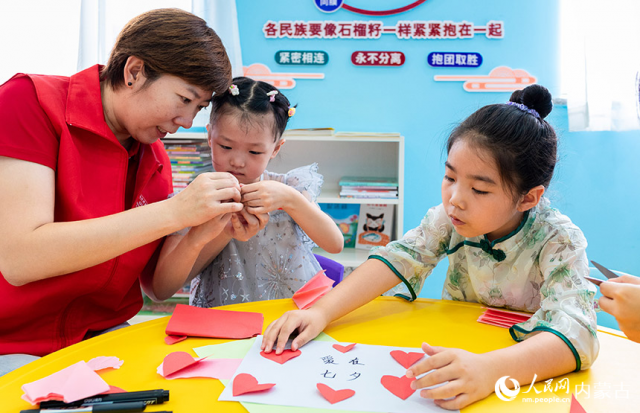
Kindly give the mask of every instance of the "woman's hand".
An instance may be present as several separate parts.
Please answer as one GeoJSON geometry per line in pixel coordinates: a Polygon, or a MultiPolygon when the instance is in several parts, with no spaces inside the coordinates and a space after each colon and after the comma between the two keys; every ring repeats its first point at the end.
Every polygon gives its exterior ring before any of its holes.
{"type": "Polygon", "coordinates": [[[411,383],[411,387],[415,389],[421,389],[420,396],[425,398],[434,399],[435,404],[446,409],[460,409],[491,394],[494,390],[497,378],[493,370],[491,360],[486,354],[475,354],[464,350],[452,348],[436,347],[423,343],[422,348],[429,358],[419,361],[407,370],[406,376],[412,378],[427,373],[429,373],[411,383]],[[439,385],[440,387],[429,389],[424,388],[439,385]]]}
{"type": "Polygon", "coordinates": [[[626,334],[629,339],[640,343],[640,278],[629,275],[624,275],[617,278],[611,279],[600,284],[600,290],[603,295],[599,300],[599,304],[602,309],[615,317],[621,330],[626,334]]]}
{"type": "Polygon", "coordinates": [[[231,214],[231,218],[230,220],[224,229],[228,236],[237,240],[245,242],[249,240],[265,227],[269,220],[269,213],[253,215],[243,208],[240,212],[231,214]]]}
{"type": "Polygon", "coordinates": [[[276,344],[276,354],[281,354],[289,338],[294,331],[297,331],[297,337],[294,338],[291,345],[291,350],[295,351],[322,332],[328,323],[326,316],[318,309],[311,308],[306,310],[299,310],[289,311],[269,325],[264,334],[261,349],[267,353],[272,351],[274,344],[276,344]]]}
{"type": "Polygon", "coordinates": [[[280,182],[267,180],[250,184],[243,185],[241,189],[242,201],[247,211],[255,215],[268,213],[275,210],[280,209],[287,210],[292,197],[297,194],[296,190],[280,182]]]}
{"type": "Polygon", "coordinates": [[[240,186],[236,178],[228,173],[211,172],[198,175],[185,189],[169,200],[174,206],[177,221],[182,223],[182,227],[193,227],[209,221],[218,216],[242,210],[240,186]]]}

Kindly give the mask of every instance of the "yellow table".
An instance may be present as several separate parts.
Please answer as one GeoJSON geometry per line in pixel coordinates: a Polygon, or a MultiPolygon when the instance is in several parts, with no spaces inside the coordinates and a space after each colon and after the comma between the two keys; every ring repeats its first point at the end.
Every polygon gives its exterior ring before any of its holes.
{"type": "MultiPolygon", "coordinates": [[[[16,413],[31,406],[20,398],[23,393],[20,386],[48,375],[79,361],[99,356],[115,356],[125,361],[119,370],[106,371],[100,374],[108,384],[132,391],[162,388],[170,390],[170,401],[162,405],[147,407],[148,412],[170,410],[176,413],[190,413],[219,411],[230,412],[246,411],[239,403],[216,401],[223,388],[220,381],[212,379],[189,379],[165,380],[155,372],[165,355],[175,351],[186,351],[195,356],[192,348],[229,341],[203,338],[191,338],[171,346],[164,344],[165,328],[169,317],[165,317],[106,334],[77,344],[47,356],[0,378],[0,411],[16,413]]],[[[477,304],[423,299],[410,303],[398,298],[381,297],[330,325],[325,332],[339,341],[405,347],[419,347],[423,341],[440,346],[461,348],[474,352],[486,352],[515,344],[506,329],[482,324],[476,321],[484,309],[477,304]]],[[[640,411],[640,345],[632,342],[613,330],[602,328],[598,333],[601,345],[600,357],[590,370],[566,375],[571,392],[575,392],[576,386],[590,389],[590,394],[583,393],[577,396],[587,413],[604,412],[627,412],[640,411]]],[[[479,412],[569,412],[569,403],[565,401],[547,402],[552,398],[571,398],[563,389],[555,392],[545,389],[545,382],[540,382],[530,391],[528,385],[524,385],[514,401],[501,401],[495,394],[464,409],[462,413],[479,412]]],[[[295,309],[293,301],[287,299],[227,306],[223,309],[264,313],[265,327],[286,311],[295,309]]],[[[552,383],[552,387],[562,379],[557,377],[552,383]]]]}

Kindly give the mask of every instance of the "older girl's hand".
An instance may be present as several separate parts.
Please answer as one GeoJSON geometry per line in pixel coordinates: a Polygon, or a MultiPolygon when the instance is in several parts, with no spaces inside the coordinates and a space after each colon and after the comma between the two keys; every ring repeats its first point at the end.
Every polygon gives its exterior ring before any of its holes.
{"type": "Polygon", "coordinates": [[[225,228],[225,231],[230,237],[240,241],[246,242],[254,236],[265,227],[269,220],[269,214],[259,214],[255,215],[248,212],[244,208],[240,212],[231,214],[231,218],[225,228]]]}
{"type": "Polygon", "coordinates": [[[437,347],[422,343],[422,349],[429,357],[418,362],[409,368],[406,373],[407,377],[414,378],[428,372],[422,377],[412,382],[411,387],[415,389],[421,389],[420,396],[425,398],[434,399],[435,404],[443,408],[452,410],[461,409],[476,401],[484,398],[493,392],[497,378],[493,371],[490,358],[484,354],[475,354],[461,349],[437,347]],[[424,388],[439,385],[440,387],[429,389],[424,388]]]}
{"type": "Polygon", "coordinates": [[[279,318],[270,324],[265,331],[262,343],[261,348],[265,353],[271,352],[276,344],[275,354],[281,354],[282,353],[288,340],[292,333],[297,332],[297,336],[293,340],[291,346],[291,350],[295,351],[322,332],[329,322],[321,310],[312,308],[305,310],[300,310],[288,311],[279,318]]]}
{"type": "Polygon", "coordinates": [[[603,296],[599,299],[599,304],[602,309],[615,317],[621,330],[626,334],[629,339],[640,343],[640,278],[629,275],[624,275],[617,278],[611,279],[600,284],[600,290],[603,296]]]}
{"type": "Polygon", "coordinates": [[[212,172],[199,174],[185,189],[169,200],[174,206],[173,210],[176,221],[181,223],[181,227],[197,226],[218,216],[242,210],[240,187],[236,178],[232,174],[212,172]]]}

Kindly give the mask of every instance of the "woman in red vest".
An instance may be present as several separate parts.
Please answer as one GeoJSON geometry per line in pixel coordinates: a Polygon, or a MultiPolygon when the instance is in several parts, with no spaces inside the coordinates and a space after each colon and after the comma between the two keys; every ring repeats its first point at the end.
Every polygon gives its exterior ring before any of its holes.
{"type": "Polygon", "coordinates": [[[0,289],[0,375],[29,361],[125,323],[143,306],[140,285],[149,286],[164,236],[190,226],[199,226],[208,231],[220,231],[228,221],[229,213],[241,210],[238,180],[226,173],[205,173],[196,178],[189,187],[172,198],[171,165],[160,139],[180,127],[189,128],[197,112],[208,105],[213,93],[224,93],[231,83],[231,67],[221,40],[204,20],[178,9],[159,9],[142,14],[130,21],[119,35],[106,67],[96,65],[69,77],[18,74],[0,87],[0,289]]]}

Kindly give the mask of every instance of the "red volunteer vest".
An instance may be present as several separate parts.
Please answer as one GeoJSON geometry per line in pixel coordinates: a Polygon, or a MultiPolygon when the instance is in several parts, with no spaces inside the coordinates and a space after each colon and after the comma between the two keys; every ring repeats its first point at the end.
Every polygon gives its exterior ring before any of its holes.
{"type": "MultiPolygon", "coordinates": [[[[44,355],[80,341],[90,332],[112,327],[128,320],[139,311],[142,305],[141,290],[138,279],[143,271],[153,271],[155,266],[153,255],[160,244],[159,240],[138,248],[106,262],[77,272],[31,283],[20,287],[11,286],[0,275],[0,354],[22,353],[44,355]]],[[[128,160],[128,153],[115,137],[104,120],[99,81],[100,67],[96,65],[69,78],[51,76],[27,75],[34,83],[39,102],[54,128],[59,139],[56,179],[55,222],[78,221],[115,214],[125,210],[124,202],[128,160]]],[[[172,191],[170,162],[161,142],[140,146],[140,157],[134,195],[134,207],[164,200],[172,191]]]]}

